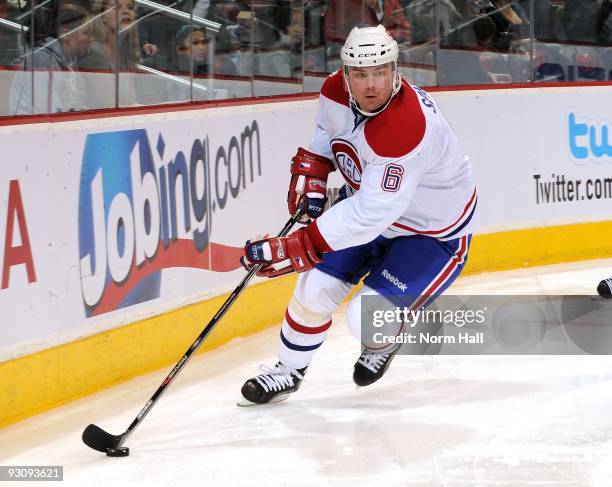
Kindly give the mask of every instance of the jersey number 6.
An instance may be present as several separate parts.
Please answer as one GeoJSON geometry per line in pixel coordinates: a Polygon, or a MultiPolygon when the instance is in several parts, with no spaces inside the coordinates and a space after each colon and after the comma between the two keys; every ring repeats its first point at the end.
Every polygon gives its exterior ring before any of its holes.
{"type": "Polygon", "coordinates": [[[384,191],[391,192],[397,192],[401,184],[402,179],[404,172],[404,167],[394,164],[388,164],[385,169],[381,186],[384,191]]]}

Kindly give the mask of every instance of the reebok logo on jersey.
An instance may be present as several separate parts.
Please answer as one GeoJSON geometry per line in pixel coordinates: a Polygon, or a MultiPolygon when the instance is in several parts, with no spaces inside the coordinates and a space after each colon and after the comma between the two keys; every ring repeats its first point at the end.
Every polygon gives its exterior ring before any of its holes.
{"type": "Polygon", "coordinates": [[[407,285],[402,282],[397,278],[389,273],[387,269],[384,269],[381,275],[395,286],[399,288],[402,292],[405,292],[407,288],[407,285]]]}

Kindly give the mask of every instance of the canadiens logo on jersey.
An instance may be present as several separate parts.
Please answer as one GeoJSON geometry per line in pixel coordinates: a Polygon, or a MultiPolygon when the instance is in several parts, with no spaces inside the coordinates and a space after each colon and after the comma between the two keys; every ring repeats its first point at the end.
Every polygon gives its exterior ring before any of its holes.
{"type": "Polygon", "coordinates": [[[336,138],[331,141],[331,148],[337,163],[338,168],[346,181],[353,190],[358,190],[361,183],[362,167],[357,154],[357,151],[351,143],[343,139],[336,138]]]}

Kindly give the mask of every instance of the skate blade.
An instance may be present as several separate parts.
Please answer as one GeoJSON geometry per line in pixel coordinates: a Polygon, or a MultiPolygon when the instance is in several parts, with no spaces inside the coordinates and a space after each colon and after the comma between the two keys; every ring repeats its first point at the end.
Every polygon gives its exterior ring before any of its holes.
{"type": "Polygon", "coordinates": [[[237,406],[240,407],[263,406],[267,404],[271,404],[281,402],[289,398],[289,394],[284,394],[277,396],[266,403],[255,403],[250,401],[243,397],[239,399],[236,403],[237,406]]]}

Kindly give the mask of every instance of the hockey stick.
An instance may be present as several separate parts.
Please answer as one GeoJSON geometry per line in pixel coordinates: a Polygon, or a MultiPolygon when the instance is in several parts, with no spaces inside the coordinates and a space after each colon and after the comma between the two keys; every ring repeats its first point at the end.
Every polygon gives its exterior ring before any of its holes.
{"type": "MultiPolygon", "coordinates": [[[[252,277],[261,269],[262,263],[249,270],[245,276],[233,291],[207,325],[175,366],[128,427],[125,432],[120,435],[113,435],[93,424],[88,425],[83,432],[82,437],[83,442],[92,449],[105,453],[109,456],[129,456],[129,448],[121,447],[150,411],[178,374],[236,300],[252,277]]],[[[291,217],[278,235],[278,237],[286,236],[304,211],[300,207],[291,217]]]]}

